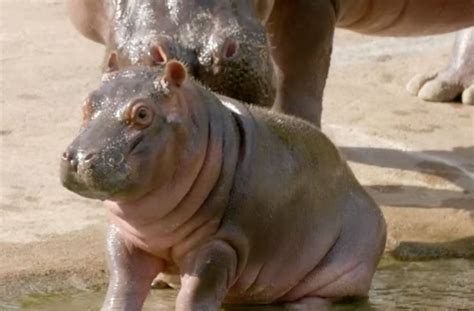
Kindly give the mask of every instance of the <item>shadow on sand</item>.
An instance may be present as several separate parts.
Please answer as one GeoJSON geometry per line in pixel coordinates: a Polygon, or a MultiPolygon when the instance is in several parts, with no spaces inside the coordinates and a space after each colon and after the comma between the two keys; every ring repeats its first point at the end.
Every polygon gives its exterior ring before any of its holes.
{"type": "Polygon", "coordinates": [[[342,147],[342,151],[350,161],[374,166],[419,172],[425,174],[424,181],[436,183],[437,178],[441,178],[459,187],[462,191],[445,190],[419,186],[405,185],[401,180],[399,184],[385,185],[371,185],[367,188],[380,204],[385,205],[403,207],[420,207],[424,208],[439,207],[465,209],[474,217],[474,146],[465,148],[455,148],[451,151],[438,151],[434,150],[422,151],[403,151],[392,149],[376,148],[342,147]]]}
{"type": "MultiPolygon", "coordinates": [[[[435,150],[421,151],[402,151],[393,149],[375,148],[345,147],[341,148],[348,160],[359,163],[387,168],[392,168],[419,172],[425,175],[423,179],[425,183],[430,183],[430,179],[434,179],[433,184],[441,178],[455,185],[462,190],[458,191],[431,188],[422,186],[404,185],[402,179],[399,184],[385,185],[371,185],[365,187],[379,204],[407,208],[411,207],[428,208],[448,208],[461,209],[468,212],[474,220],[474,147],[457,147],[450,151],[439,151],[435,150]]],[[[474,258],[474,235],[456,240],[437,243],[413,242],[402,242],[391,252],[394,257],[401,260],[427,260],[443,258],[474,258]]]]}

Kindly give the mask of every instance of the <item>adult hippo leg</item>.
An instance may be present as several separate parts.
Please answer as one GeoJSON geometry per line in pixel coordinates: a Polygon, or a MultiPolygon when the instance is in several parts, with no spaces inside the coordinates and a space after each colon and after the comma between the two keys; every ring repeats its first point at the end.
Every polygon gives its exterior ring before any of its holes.
{"type": "Polygon", "coordinates": [[[276,0],[272,12],[266,25],[276,72],[277,94],[273,109],[277,111],[303,118],[320,127],[322,108],[322,98],[329,67],[336,16],[336,9],[331,1],[319,0],[315,1],[295,0],[291,1],[281,0],[276,0]]]}
{"type": "Polygon", "coordinates": [[[107,263],[110,275],[110,279],[105,300],[101,310],[125,310],[129,311],[140,310],[150,289],[150,285],[153,279],[162,269],[164,265],[162,261],[139,249],[124,242],[120,235],[117,228],[113,225],[109,225],[107,237],[107,263]]]}
{"type": "Polygon", "coordinates": [[[443,102],[450,101],[462,94],[462,103],[467,104],[474,105],[474,26],[457,33],[451,59],[448,65],[437,73],[429,75],[424,74],[415,76],[408,84],[407,88],[410,93],[424,100],[429,101],[443,102]]]}
{"type": "Polygon", "coordinates": [[[199,311],[203,310],[210,311],[218,310],[235,276],[237,265],[237,254],[226,242],[216,240],[187,255],[180,266],[182,275],[181,280],[181,289],[178,294],[176,306],[176,311],[199,311]]]}
{"type": "MultiPolygon", "coordinates": [[[[421,0],[415,1],[403,0],[340,0],[340,11],[337,26],[367,34],[386,36],[417,36],[437,34],[455,31],[468,27],[474,26],[474,0],[461,0],[457,1],[439,0],[421,0]]],[[[474,28],[470,28],[458,33],[451,62],[445,69],[434,75],[424,75],[415,77],[408,85],[409,91],[425,100],[434,101],[449,101],[462,94],[464,103],[473,104],[474,51],[474,28]]]]}

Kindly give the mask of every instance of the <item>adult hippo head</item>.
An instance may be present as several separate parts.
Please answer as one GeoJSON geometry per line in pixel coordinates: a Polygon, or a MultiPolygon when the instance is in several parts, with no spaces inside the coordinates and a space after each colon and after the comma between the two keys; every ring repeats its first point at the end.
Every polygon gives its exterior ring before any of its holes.
{"type": "Polygon", "coordinates": [[[108,8],[111,21],[107,41],[106,70],[111,71],[138,64],[151,66],[163,64],[169,58],[176,58],[186,63],[191,74],[214,91],[225,95],[262,106],[269,106],[273,103],[275,91],[271,61],[265,30],[261,22],[269,8],[262,8],[256,11],[252,1],[211,0],[201,1],[163,0],[152,1],[147,0],[123,0],[109,2],[108,8]]]}

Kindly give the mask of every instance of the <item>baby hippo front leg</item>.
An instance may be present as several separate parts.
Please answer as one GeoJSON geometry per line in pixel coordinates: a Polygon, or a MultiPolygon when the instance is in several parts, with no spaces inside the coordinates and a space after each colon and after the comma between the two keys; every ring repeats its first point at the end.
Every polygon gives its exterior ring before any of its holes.
{"type": "Polygon", "coordinates": [[[164,269],[164,262],[160,259],[156,258],[140,249],[125,242],[121,236],[116,226],[109,225],[107,236],[107,245],[106,249],[107,255],[107,263],[110,276],[107,294],[101,311],[117,311],[122,310],[130,311],[141,310],[146,297],[150,289],[150,285],[154,277],[164,269]]]}
{"type": "Polygon", "coordinates": [[[177,311],[209,311],[218,310],[235,276],[237,268],[237,255],[234,249],[226,243],[222,241],[212,241],[189,254],[184,258],[180,266],[181,270],[181,289],[178,294],[176,308],[177,311]]]}

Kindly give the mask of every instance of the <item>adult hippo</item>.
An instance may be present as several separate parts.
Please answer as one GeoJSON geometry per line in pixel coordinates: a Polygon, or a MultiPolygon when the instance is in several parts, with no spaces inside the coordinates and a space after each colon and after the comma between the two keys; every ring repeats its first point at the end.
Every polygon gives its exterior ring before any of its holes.
{"type": "MultiPolygon", "coordinates": [[[[322,96],[329,65],[335,26],[341,27],[368,34],[396,36],[405,35],[425,35],[453,31],[474,25],[474,0],[402,0],[291,0],[68,0],[70,16],[75,25],[86,37],[106,45],[108,55],[113,52],[112,60],[107,62],[112,69],[135,64],[157,64],[165,61],[162,52],[187,63],[193,75],[213,90],[238,99],[265,106],[275,102],[272,109],[304,118],[319,126],[322,112],[322,96]],[[277,86],[275,99],[273,85],[277,86]]],[[[473,29],[468,34],[460,36],[453,57],[452,65],[446,73],[440,73],[434,80],[423,87],[424,83],[434,77],[419,77],[410,83],[409,90],[425,99],[438,100],[449,100],[464,91],[463,99],[467,103],[473,103],[473,73],[472,54],[474,56],[473,29]]]]}
{"type": "Polygon", "coordinates": [[[385,222],[378,206],[358,182],[337,149],[319,129],[304,120],[258,108],[244,105],[232,99],[217,96],[187,77],[186,69],[178,61],[169,61],[164,68],[131,67],[109,76],[100,88],[89,96],[84,105],[82,130],[63,155],[61,165],[61,178],[65,187],[85,197],[105,200],[110,223],[107,241],[107,251],[110,280],[103,310],[140,310],[154,278],[159,272],[178,271],[181,276],[181,288],[178,295],[176,309],[180,311],[216,310],[223,301],[230,303],[263,304],[301,301],[314,302],[337,300],[349,296],[366,296],[376,267],[384,248],[386,236],[385,222]]]}

